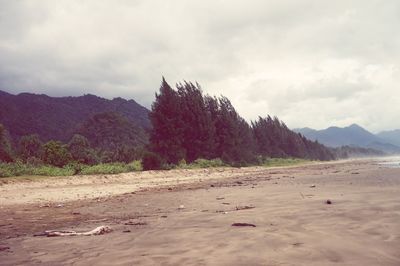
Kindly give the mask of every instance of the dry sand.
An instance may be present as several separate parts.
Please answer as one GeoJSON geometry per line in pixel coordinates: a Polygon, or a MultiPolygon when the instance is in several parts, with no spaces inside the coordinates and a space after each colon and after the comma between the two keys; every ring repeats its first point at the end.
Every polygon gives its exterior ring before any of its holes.
{"type": "Polygon", "coordinates": [[[236,169],[188,170],[134,173],[111,176],[100,176],[40,179],[32,182],[7,181],[0,184],[0,265],[244,265],[400,265],[400,168],[388,168],[378,165],[371,159],[271,169],[256,167],[236,169]],[[33,237],[33,234],[55,229],[81,231],[91,230],[100,225],[107,225],[113,227],[113,232],[98,236],[33,237]],[[257,227],[232,227],[232,223],[251,223],[257,227]],[[325,204],[328,198],[333,204],[325,204]]]}

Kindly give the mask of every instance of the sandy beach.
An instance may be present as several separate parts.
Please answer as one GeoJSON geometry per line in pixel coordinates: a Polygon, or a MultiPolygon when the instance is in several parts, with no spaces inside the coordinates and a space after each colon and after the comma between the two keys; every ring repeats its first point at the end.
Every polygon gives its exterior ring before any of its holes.
{"type": "Polygon", "coordinates": [[[400,265],[400,168],[382,166],[375,160],[365,159],[312,164],[283,168],[265,168],[261,167],[155,171],[112,175],[57,177],[29,180],[2,179],[0,184],[0,265],[400,265]],[[104,235],[92,236],[69,236],[57,237],[33,236],[47,230],[73,230],[79,232],[91,230],[102,225],[110,226],[113,231],[104,235]],[[232,226],[235,222],[253,226],[232,226]]]}

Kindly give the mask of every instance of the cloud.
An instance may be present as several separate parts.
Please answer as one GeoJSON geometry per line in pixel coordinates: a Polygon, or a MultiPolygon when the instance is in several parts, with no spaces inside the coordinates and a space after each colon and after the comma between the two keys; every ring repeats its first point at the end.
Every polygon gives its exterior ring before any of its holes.
{"type": "Polygon", "coordinates": [[[320,128],[335,125],[344,126],[351,123],[358,123],[374,131],[400,127],[398,118],[400,97],[397,87],[399,83],[400,36],[396,33],[399,22],[400,3],[394,0],[365,2],[360,0],[331,2],[311,0],[295,1],[291,0],[273,1],[252,0],[246,1],[207,0],[203,1],[119,0],[54,1],[50,0],[35,1],[31,0],[12,1],[0,0],[0,89],[15,93],[28,91],[58,96],[91,93],[110,98],[117,97],[133,98],[144,105],[149,107],[159,86],[162,74],[173,84],[184,79],[199,82],[207,94],[223,94],[230,98],[240,113],[249,120],[269,114],[278,116],[293,128],[305,126],[320,128]]]}

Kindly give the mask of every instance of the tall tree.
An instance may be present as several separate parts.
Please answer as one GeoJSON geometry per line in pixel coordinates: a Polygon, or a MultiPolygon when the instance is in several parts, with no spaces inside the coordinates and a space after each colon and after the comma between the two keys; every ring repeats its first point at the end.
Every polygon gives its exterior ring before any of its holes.
{"type": "Polygon", "coordinates": [[[177,91],[179,98],[181,109],[181,126],[183,129],[183,141],[182,145],[186,152],[186,161],[191,162],[199,158],[211,159],[214,157],[215,141],[215,129],[210,112],[208,110],[199,84],[194,85],[192,82],[185,82],[182,84],[177,84],[177,91]]]}
{"type": "Polygon", "coordinates": [[[163,77],[159,95],[157,92],[155,101],[152,105],[152,109],[149,115],[152,125],[152,129],[150,137],[150,149],[158,154],[168,163],[177,164],[182,159],[186,159],[186,151],[183,145],[184,129],[182,119],[182,107],[180,103],[179,97],[177,92],[173,90],[163,77]]]}

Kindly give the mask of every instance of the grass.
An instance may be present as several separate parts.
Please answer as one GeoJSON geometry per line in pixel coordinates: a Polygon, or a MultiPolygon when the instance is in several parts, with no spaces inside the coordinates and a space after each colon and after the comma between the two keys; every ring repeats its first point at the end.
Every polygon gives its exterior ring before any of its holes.
{"type": "Polygon", "coordinates": [[[272,167],[291,166],[301,164],[309,163],[312,162],[312,161],[304,159],[292,158],[271,158],[264,160],[264,162],[260,165],[267,167],[272,167]]]}
{"type": "Polygon", "coordinates": [[[127,172],[140,171],[142,170],[142,166],[141,161],[134,161],[128,164],[122,163],[104,163],[91,166],[84,166],[79,173],[80,174],[84,175],[103,174],[115,174],[127,172]]]}
{"type": "MultiPolygon", "coordinates": [[[[46,165],[38,165],[26,164],[21,162],[9,163],[0,163],[0,178],[5,177],[13,177],[20,176],[26,179],[30,179],[51,176],[69,176],[77,174],[85,175],[106,174],[116,174],[143,170],[141,161],[137,160],[127,164],[125,163],[104,163],[91,166],[87,165],[83,165],[73,164],[62,167],[63,168],[46,165]]],[[[171,168],[178,169],[197,169],[204,168],[225,167],[229,166],[220,159],[207,160],[205,159],[198,159],[188,165],[183,159],[177,166],[171,166],[171,168]]],[[[269,158],[264,160],[260,165],[266,167],[271,167],[290,166],[313,162],[309,160],[293,158],[269,158]]]]}
{"type": "Polygon", "coordinates": [[[180,169],[195,169],[206,168],[223,167],[230,166],[226,164],[220,159],[218,158],[216,159],[209,160],[205,159],[198,159],[189,164],[187,164],[184,160],[179,163],[175,168],[180,169]]]}
{"type": "Polygon", "coordinates": [[[45,165],[36,165],[26,164],[19,162],[13,163],[0,163],[0,177],[26,176],[65,176],[74,175],[75,171],[74,167],[70,166],[66,166],[62,168],[53,166],[45,165]]]}
{"type": "Polygon", "coordinates": [[[46,165],[37,165],[25,164],[20,162],[10,163],[0,163],[0,178],[5,177],[12,177],[21,176],[25,177],[38,176],[69,176],[77,174],[89,175],[92,174],[114,174],[126,172],[138,171],[142,171],[142,166],[140,161],[134,161],[128,164],[122,163],[110,163],[100,164],[92,166],[82,165],[69,165],[62,167],[58,167],[46,165]]]}

